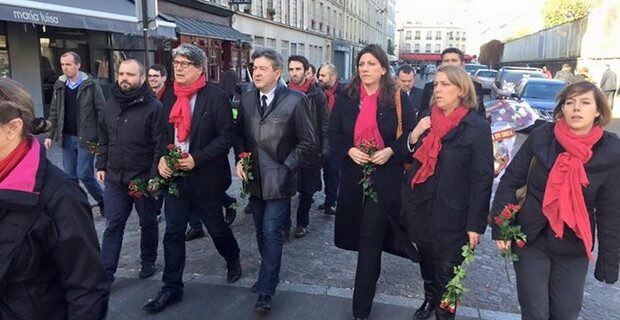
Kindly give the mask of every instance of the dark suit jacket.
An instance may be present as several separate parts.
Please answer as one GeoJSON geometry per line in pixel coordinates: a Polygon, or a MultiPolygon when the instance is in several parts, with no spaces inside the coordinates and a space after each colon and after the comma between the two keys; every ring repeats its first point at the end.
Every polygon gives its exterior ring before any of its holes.
{"type": "MultiPolygon", "coordinates": [[[[190,132],[190,141],[189,152],[195,162],[195,168],[188,172],[188,176],[176,178],[181,193],[189,193],[200,196],[218,196],[225,192],[231,184],[231,173],[227,155],[235,140],[231,105],[225,92],[212,84],[208,84],[198,91],[192,116],[190,132]]],[[[176,99],[173,88],[168,88],[162,97],[163,109],[161,123],[164,138],[160,141],[160,149],[163,155],[167,153],[166,145],[174,143],[174,127],[168,120],[172,108],[176,99]]]]}
{"type": "Polygon", "coordinates": [[[409,92],[409,95],[404,91],[401,90],[401,101],[403,108],[410,108],[417,118],[418,111],[421,109],[423,90],[414,86],[409,92]]]}

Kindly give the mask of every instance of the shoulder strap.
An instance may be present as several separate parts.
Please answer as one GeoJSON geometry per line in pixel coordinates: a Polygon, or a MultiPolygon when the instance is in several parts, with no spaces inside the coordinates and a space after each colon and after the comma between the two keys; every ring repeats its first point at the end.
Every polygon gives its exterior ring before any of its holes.
{"type": "Polygon", "coordinates": [[[516,194],[517,200],[518,205],[522,207],[525,201],[527,194],[528,187],[533,168],[536,162],[536,157],[532,156],[529,167],[525,185],[522,187],[516,190],[516,194]]]}
{"type": "Polygon", "coordinates": [[[401,93],[400,89],[396,90],[395,99],[397,118],[397,122],[396,137],[398,140],[403,133],[402,114],[401,93]]]}

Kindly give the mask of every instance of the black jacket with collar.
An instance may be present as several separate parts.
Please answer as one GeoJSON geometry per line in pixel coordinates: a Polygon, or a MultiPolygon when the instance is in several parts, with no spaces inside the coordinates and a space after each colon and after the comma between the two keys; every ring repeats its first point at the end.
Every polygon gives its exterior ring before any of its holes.
{"type": "MultiPolygon", "coordinates": [[[[536,158],[530,174],[525,202],[522,209],[516,217],[516,224],[521,226],[523,231],[527,236],[528,243],[532,243],[543,236],[555,251],[565,255],[582,256],[586,255],[583,243],[570,228],[565,225],[563,239],[557,239],[542,211],[542,204],[549,173],[559,154],[566,151],[557,141],[553,132],[554,124],[546,124],[531,132],[529,136],[507,168],[502,177],[495,195],[490,221],[509,203],[516,203],[515,190],[525,185],[532,157],[536,158]]],[[[596,279],[609,283],[614,283],[618,280],[620,244],[620,139],[613,133],[605,132],[603,136],[592,148],[593,157],[584,165],[589,185],[582,189],[591,224],[592,235],[597,234],[599,243],[595,272],[596,279]]],[[[499,239],[499,229],[491,223],[494,239],[499,239]]]]}
{"type": "Polygon", "coordinates": [[[315,135],[308,98],[302,93],[288,88],[284,85],[278,84],[276,88],[274,98],[262,116],[259,110],[260,104],[259,92],[256,88],[243,94],[240,101],[237,122],[237,136],[245,151],[251,153],[253,179],[249,184],[251,194],[264,200],[270,200],[288,198],[294,195],[297,191],[296,173],[302,163],[304,158],[309,156],[315,150],[315,135]]]}
{"type": "MultiPolygon", "coordinates": [[[[458,262],[462,260],[461,247],[468,242],[468,230],[481,234],[485,232],[494,173],[493,168],[493,155],[490,125],[474,111],[470,111],[461,121],[458,126],[446,134],[443,139],[434,174],[423,183],[411,187],[411,181],[422,165],[417,159],[413,159],[413,169],[406,172],[402,194],[402,206],[401,215],[407,222],[410,239],[419,244],[432,248],[434,256],[450,261],[458,262]]],[[[422,136],[416,145],[416,150],[423,142],[422,136]]]]}
{"type": "MultiPolygon", "coordinates": [[[[179,191],[199,196],[219,196],[227,190],[231,183],[231,177],[230,164],[227,156],[235,141],[232,111],[230,101],[224,91],[209,83],[197,92],[194,109],[191,119],[189,152],[195,163],[195,167],[187,172],[187,176],[177,178],[179,191]]],[[[167,89],[162,96],[163,112],[160,118],[163,134],[159,147],[162,155],[167,154],[167,144],[174,144],[174,127],[169,121],[169,116],[176,99],[173,87],[167,89]]]]}
{"type": "Polygon", "coordinates": [[[314,150],[308,154],[308,157],[305,157],[302,166],[306,168],[320,168],[322,163],[321,160],[323,155],[327,155],[329,152],[328,136],[330,111],[327,102],[327,98],[317,84],[311,84],[307,93],[305,93],[309,101],[309,105],[311,113],[316,144],[314,150]]]}
{"type": "Polygon", "coordinates": [[[423,90],[414,86],[409,92],[409,94],[406,92],[401,90],[401,99],[403,107],[407,107],[411,108],[416,115],[421,110],[423,90]]]}
{"type": "Polygon", "coordinates": [[[96,165],[97,171],[106,171],[106,180],[111,182],[126,185],[134,178],[149,178],[157,175],[157,165],[161,155],[158,146],[159,142],[162,138],[162,132],[160,124],[162,105],[157,99],[155,95],[146,82],[142,87],[129,96],[124,95],[115,84],[112,95],[105,106],[99,122],[99,141],[96,165]]]}

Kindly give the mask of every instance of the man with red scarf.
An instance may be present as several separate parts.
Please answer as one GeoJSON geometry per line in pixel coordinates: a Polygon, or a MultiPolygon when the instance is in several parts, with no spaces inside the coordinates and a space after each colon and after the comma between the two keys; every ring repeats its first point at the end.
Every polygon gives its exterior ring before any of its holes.
{"type": "MultiPolygon", "coordinates": [[[[330,151],[323,159],[323,179],[325,187],[325,202],[317,207],[320,210],[324,210],[324,213],[330,215],[334,215],[336,211],[336,203],[339,185],[340,167],[339,159],[333,156],[330,151]]],[[[338,72],[336,66],[330,63],[327,63],[320,67],[318,74],[319,74],[319,82],[322,89],[327,98],[329,112],[331,113],[334,108],[336,97],[343,92],[343,86],[338,79],[338,72]]]]}
{"type": "MultiPolygon", "coordinates": [[[[194,45],[183,44],[173,50],[174,83],[173,90],[167,90],[162,98],[163,109],[161,123],[164,137],[160,143],[161,154],[166,154],[168,145],[173,144],[189,155],[185,158],[180,159],[176,169],[184,173],[184,176],[174,178],[178,188],[178,196],[165,194],[166,200],[165,212],[166,228],[163,241],[165,265],[162,279],[165,285],[143,308],[148,312],[159,312],[168,306],[181,300],[183,296],[183,284],[182,279],[185,262],[185,232],[190,214],[197,214],[205,225],[219,254],[226,260],[228,273],[227,278],[228,282],[238,281],[242,272],[239,260],[239,247],[231,230],[222,217],[222,198],[231,183],[231,174],[227,155],[234,142],[234,129],[231,106],[226,93],[216,86],[207,83],[205,75],[207,60],[204,51],[194,45]]],[[[173,173],[162,156],[158,165],[159,174],[165,178],[170,178],[173,173]]]]}
{"type": "MultiPolygon", "coordinates": [[[[298,176],[298,191],[300,195],[297,213],[297,224],[294,236],[300,238],[306,236],[309,219],[309,213],[314,193],[321,189],[321,181],[320,177],[321,159],[326,157],[328,153],[328,143],[327,139],[329,126],[329,112],[326,95],[316,86],[312,80],[308,80],[305,75],[310,65],[307,59],[304,56],[294,55],[288,58],[289,88],[304,93],[308,99],[313,122],[316,142],[315,149],[303,160],[298,176]]],[[[290,233],[291,221],[289,216],[288,225],[284,230],[286,239],[290,233]]]]}

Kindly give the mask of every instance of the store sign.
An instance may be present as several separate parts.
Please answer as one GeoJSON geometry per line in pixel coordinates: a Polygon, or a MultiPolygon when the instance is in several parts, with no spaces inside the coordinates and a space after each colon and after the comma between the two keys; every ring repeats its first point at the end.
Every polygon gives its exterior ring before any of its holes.
{"type": "Polygon", "coordinates": [[[13,16],[16,20],[20,20],[34,23],[55,24],[60,24],[60,18],[54,15],[47,12],[43,12],[39,11],[38,12],[30,10],[13,10],[13,16]]]}
{"type": "Polygon", "coordinates": [[[233,4],[246,4],[251,5],[252,3],[252,1],[250,0],[232,0],[228,3],[233,4]]]}

